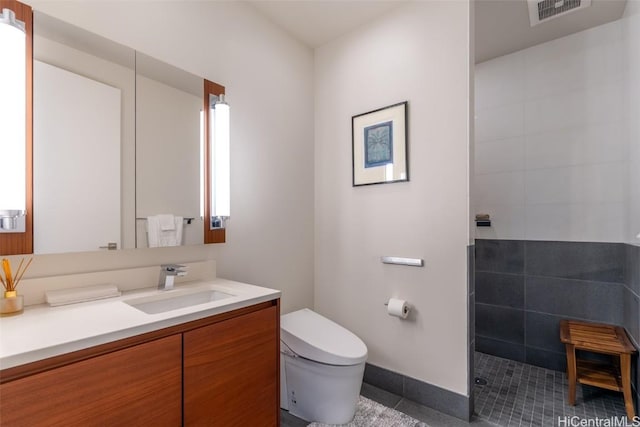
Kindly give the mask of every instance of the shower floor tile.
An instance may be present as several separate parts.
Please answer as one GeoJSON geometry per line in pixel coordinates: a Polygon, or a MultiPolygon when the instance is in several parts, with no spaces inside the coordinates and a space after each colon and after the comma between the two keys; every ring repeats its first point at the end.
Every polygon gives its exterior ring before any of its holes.
{"type": "MultiPolygon", "coordinates": [[[[567,379],[564,372],[555,371],[477,352],[475,352],[475,376],[487,380],[487,385],[476,384],[474,392],[475,400],[475,411],[478,417],[500,426],[545,426],[558,426],[560,418],[577,416],[582,419],[601,419],[626,416],[622,394],[587,386],[577,385],[576,406],[570,406],[566,403],[568,390],[567,379]]],[[[568,421],[559,425],[571,425],[568,421]]]]}

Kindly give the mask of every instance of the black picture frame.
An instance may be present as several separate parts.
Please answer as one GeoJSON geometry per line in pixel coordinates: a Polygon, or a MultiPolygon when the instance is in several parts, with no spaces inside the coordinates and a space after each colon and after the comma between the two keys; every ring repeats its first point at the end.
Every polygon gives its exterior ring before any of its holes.
{"type": "Polygon", "coordinates": [[[352,187],[368,185],[409,181],[408,156],[408,100],[364,113],[352,116],[352,187]]]}

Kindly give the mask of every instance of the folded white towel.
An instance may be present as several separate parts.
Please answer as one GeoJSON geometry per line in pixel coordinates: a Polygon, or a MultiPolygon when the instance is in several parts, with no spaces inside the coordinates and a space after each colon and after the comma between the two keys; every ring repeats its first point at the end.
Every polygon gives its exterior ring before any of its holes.
{"type": "Polygon", "coordinates": [[[183,222],[183,217],[164,214],[162,215],[149,216],[147,219],[147,234],[149,247],[160,247],[179,246],[182,244],[183,222]],[[174,228],[168,229],[163,229],[163,222],[167,228],[166,224],[172,223],[174,228]]]}
{"type": "Polygon", "coordinates": [[[104,285],[98,285],[49,291],[45,291],[46,301],[50,306],[56,306],[89,301],[120,296],[121,294],[116,285],[102,284],[104,285]]]}
{"type": "Polygon", "coordinates": [[[166,231],[175,230],[176,228],[175,223],[175,219],[173,215],[161,214],[162,215],[157,215],[160,228],[161,231],[166,231]]]}

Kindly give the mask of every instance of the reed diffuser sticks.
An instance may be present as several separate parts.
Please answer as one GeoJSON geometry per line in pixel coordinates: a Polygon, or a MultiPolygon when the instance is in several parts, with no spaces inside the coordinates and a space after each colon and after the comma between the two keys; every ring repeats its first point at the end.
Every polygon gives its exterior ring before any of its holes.
{"type": "Polygon", "coordinates": [[[25,261],[24,257],[20,262],[16,271],[15,276],[12,272],[10,260],[6,259],[2,259],[2,271],[4,274],[4,278],[0,273],[0,280],[5,290],[5,296],[7,296],[7,293],[15,293],[17,287],[25,273],[28,268],[33,260],[33,258],[29,259],[25,266],[24,261],[25,261]]]}
{"type": "Polygon", "coordinates": [[[0,271],[0,280],[5,290],[3,294],[3,298],[0,298],[0,317],[13,316],[22,313],[24,308],[24,298],[22,295],[18,295],[16,289],[21,280],[33,259],[32,257],[25,265],[25,259],[23,258],[20,262],[17,269],[13,275],[10,261],[7,259],[2,259],[0,271]]]}

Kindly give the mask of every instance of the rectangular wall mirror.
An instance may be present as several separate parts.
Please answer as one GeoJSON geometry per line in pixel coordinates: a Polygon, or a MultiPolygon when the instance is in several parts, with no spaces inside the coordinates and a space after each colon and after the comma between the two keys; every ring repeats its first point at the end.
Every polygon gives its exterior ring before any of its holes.
{"type": "Polygon", "coordinates": [[[39,254],[139,248],[149,247],[147,223],[149,217],[172,215],[183,218],[181,245],[203,244],[204,240],[203,180],[205,175],[203,113],[204,79],[104,38],[39,12],[34,11],[34,253],[39,254]]]}

